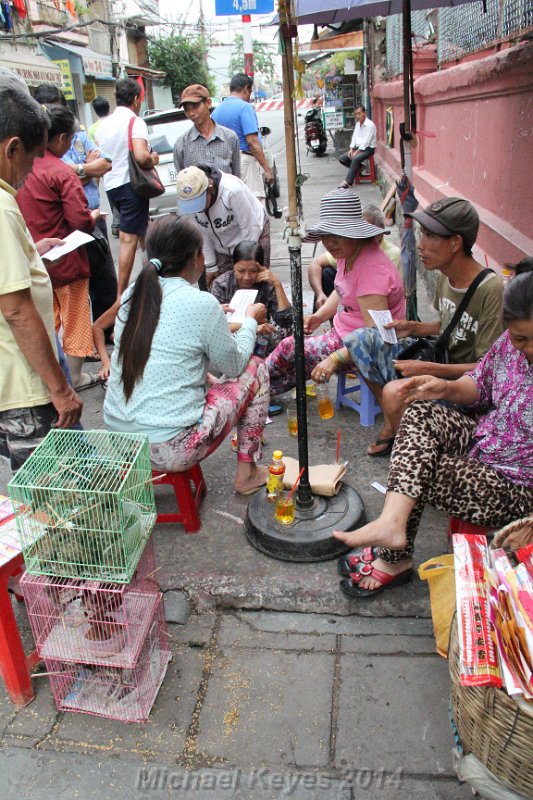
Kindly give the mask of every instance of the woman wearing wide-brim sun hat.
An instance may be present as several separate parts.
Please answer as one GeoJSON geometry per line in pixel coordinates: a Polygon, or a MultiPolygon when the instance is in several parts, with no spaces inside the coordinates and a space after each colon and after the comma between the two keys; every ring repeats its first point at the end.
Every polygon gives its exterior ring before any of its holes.
{"type": "MultiPolygon", "coordinates": [[[[312,377],[316,381],[328,380],[334,371],[349,371],[353,366],[343,345],[343,337],[357,328],[375,326],[368,310],[390,310],[393,318],[405,319],[405,301],[402,281],[395,266],[379,247],[374,237],[382,235],[385,231],[363,219],[360,199],[353,189],[336,189],[321,198],[319,222],[307,230],[303,241],[310,242],[321,240],[324,246],[337,260],[337,271],[334,290],[322,307],[311,315],[304,318],[304,333],[311,334],[323,323],[333,319],[333,326],[327,333],[304,339],[306,378],[312,377]]],[[[271,396],[281,395],[295,386],[294,354],[294,338],[289,336],[281,342],[267,359],[270,377],[271,396]]]]}

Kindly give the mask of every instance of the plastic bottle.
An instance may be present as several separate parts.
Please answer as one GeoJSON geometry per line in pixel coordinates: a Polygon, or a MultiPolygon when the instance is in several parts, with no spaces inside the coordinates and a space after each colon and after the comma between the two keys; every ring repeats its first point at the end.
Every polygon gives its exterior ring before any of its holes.
{"type": "Polygon", "coordinates": [[[501,272],[501,278],[504,289],[505,289],[507,285],[508,285],[512,275],[512,271],[508,268],[506,267],[502,267],[501,272]]]}
{"type": "Polygon", "coordinates": [[[283,458],[283,454],[281,450],[275,450],[273,454],[272,460],[269,466],[266,487],[267,496],[269,500],[274,502],[277,496],[278,490],[282,489],[283,485],[283,477],[286,469],[282,459],[283,458]]]}

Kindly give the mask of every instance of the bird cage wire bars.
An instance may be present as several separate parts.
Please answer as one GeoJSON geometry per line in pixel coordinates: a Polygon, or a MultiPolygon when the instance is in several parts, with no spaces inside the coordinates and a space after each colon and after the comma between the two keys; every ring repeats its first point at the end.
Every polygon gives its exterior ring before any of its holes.
{"type": "Polygon", "coordinates": [[[126,722],[142,722],[147,720],[164,677],[171,654],[168,636],[164,620],[163,605],[160,598],[154,618],[137,662],[133,668],[122,668],[111,666],[72,663],[53,659],[45,659],[46,670],[50,678],[52,691],[58,710],[91,714],[126,722]]]}
{"type": "Polygon", "coordinates": [[[132,668],[137,661],[161,597],[154,575],[156,571],[153,543],[150,538],[130,584],[115,584],[106,582],[77,580],[25,573],[20,583],[33,636],[38,654],[43,658],[128,668],[132,668]]]}
{"type": "Polygon", "coordinates": [[[16,520],[27,570],[33,574],[128,583],[132,577],[156,519],[156,510],[152,483],[148,441],[145,436],[101,431],[52,430],[8,484],[8,490],[13,504],[17,507],[16,520]]]}

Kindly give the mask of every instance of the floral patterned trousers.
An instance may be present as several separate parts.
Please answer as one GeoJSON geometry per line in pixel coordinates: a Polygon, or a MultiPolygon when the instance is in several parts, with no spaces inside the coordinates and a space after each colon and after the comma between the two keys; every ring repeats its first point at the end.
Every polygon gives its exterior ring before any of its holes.
{"type": "MultiPolygon", "coordinates": [[[[294,337],[284,338],[266,360],[270,378],[270,390],[272,397],[285,393],[294,387],[296,382],[295,373],[295,360],[294,337]]],[[[305,373],[306,379],[309,379],[314,368],[324,359],[336,350],[344,346],[342,340],[333,328],[321,336],[305,336],[304,341],[305,373]]],[[[353,365],[346,365],[346,372],[350,366],[353,370],[353,365]]]]}
{"type": "Polygon", "coordinates": [[[246,369],[238,378],[230,379],[224,376],[208,390],[202,418],[197,424],[181,431],[176,437],[165,442],[150,445],[150,457],[153,467],[159,470],[173,472],[185,471],[211,454],[224,441],[236,424],[237,428],[238,451],[237,458],[243,462],[260,462],[262,455],[262,446],[261,442],[269,405],[269,390],[268,371],[264,361],[256,357],[252,357],[246,369]]]}

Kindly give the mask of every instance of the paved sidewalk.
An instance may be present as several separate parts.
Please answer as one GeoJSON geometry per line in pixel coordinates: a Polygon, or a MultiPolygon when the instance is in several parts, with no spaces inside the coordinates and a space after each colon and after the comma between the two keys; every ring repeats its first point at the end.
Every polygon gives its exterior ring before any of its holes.
{"type": "MultiPolygon", "coordinates": [[[[209,492],[202,508],[202,532],[188,536],[180,525],[157,526],[154,536],[174,656],[149,721],[144,725],[128,725],[86,715],[57,713],[46,677],[35,677],[36,700],[17,712],[0,689],[0,796],[6,800],[38,799],[47,797],[110,800],[135,797],[258,800],[292,797],[298,800],[397,800],[460,800],[471,793],[453,777],[451,754],[453,743],[448,717],[449,680],[446,662],[435,654],[426,585],[418,581],[365,602],[351,601],[340,593],[335,562],[308,565],[277,562],[253,550],[244,537],[243,522],[248,502],[231,491],[235,457],[227,442],[202,465],[209,492]]],[[[350,461],[346,480],[362,495],[368,519],[378,515],[383,496],[370,486],[374,481],[386,482],[388,459],[370,459],[364,451],[379,433],[379,425],[362,429],[356,413],[344,408],[329,422],[320,421],[313,401],[309,403],[310,463],[334,460],[337,432],[341,430],[341,454],[350,461]]],[[[342,179],[343,169],[333,158],[308,157],[301,166],[311,176],[302,189],[308,225],[317,220],[320,195],[342,179]]],[[[415,563],[446,550],[446,516],[428,508],[422,522],[415,563]]],[[[265,460],[277,446],[289,455],[297,456],[296,441],[288,437],[283,415],[266,428],[265,460]]],[[[84,426],[101,428],[103,393],[99,387],[85,391],[84,426]]],[[[282,221],[273,221],[274,268],[288,282],[288,260],[282,221]]],[[[156,491],[160,510],[173,506],[169,490],[164,486],[156,491]]],[[[361,186],[362,203],[379,200],[380,195],[374,186],[361,186]]],[[[29,643],[24,608],[16,608],[29,643]]],[[[303,245],[304,264],[312,257],[313,246],[303,245]]],[[[1,470],[0,493],[4,489],[9,473],[1,470]]]]}

